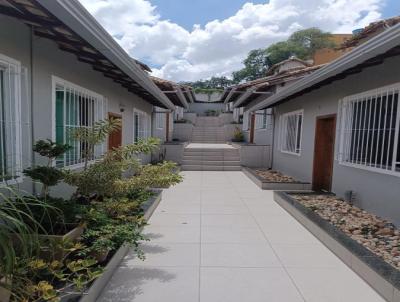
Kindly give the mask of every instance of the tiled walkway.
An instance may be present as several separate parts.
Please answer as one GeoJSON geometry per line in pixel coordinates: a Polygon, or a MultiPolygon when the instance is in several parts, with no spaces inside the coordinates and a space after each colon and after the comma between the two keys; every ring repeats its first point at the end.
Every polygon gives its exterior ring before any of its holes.
{"type": "Polygon", "coordinates": [[[301,301],[314,302],[384,302],[382,298],[288,214],[273,201],[272,192],[259,190],[242,172],[184,172],[185,179],[183,183],[164,192],[162,202],[151,219],[146,231],[151,240],[144,248],[148,258],[143,262],[131,257],[127,257],[105,290],[99,301],[174,302],[293,302],[301,301]]]}

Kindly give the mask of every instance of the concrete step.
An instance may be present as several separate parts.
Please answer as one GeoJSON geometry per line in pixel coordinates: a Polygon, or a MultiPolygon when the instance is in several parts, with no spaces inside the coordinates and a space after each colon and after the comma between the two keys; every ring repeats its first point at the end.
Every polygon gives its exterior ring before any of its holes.
{"type": "Polygon", "coordinates": [[[183,160],[194,161],[198,160],[217,161],[239,161],[241,157],[237,156],[232,156],[214,155],[194,155],[196,156],[190,155],[184,155],[182,159],[183,160]]]}
{"type": "Polygon", "coordinates": [[[241,166],[235,167],[237,166],[231,167],[233,166],[214,166],[188,165],[182,165],[181,168],[184,171],[240,171],[242,170],[241,166]]]}
{"type": "Polygon", "coordinates": [[[182,165],[186,165],[184,166],[191,165],[196,166],[200,165],[205,166],[240,166],[240,161],[224,161],[226,160],[220,161],[210,161],[206,159],[202,160],[184,160],[182,161],[182,165]]]}

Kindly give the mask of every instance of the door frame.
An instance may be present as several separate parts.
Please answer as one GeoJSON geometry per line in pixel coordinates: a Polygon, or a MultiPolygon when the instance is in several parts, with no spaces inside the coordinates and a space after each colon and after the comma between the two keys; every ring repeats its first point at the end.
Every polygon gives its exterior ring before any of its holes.
{"type": "Polygon", "coordinates": [[[315,128],[314,141],[314,149],[313,160],[312,181],[312,187],[314,191],[314,186],[316,174],[316,157],[317,135],[317,131],[318,121],[325,119],[333,119],[333,134],[332,155],[332,164],[329,182],[330,183],[328,192],[332,190],[333,171],[334,167],[335,155],[336,133],[337,119],[337,115],[335,112],[334,114],[330,114],[318,116],[316,118],[315,128]]]}
{"type": "MultiPolygon", "coordinates": [[[[122,114],[120,114],[112,112],[108,112],[108,117],[109,119],[112,118],[120,119],[121,121],[120,129],[117,131],[120,131],[121,135],[121,147],[122,145],[123,136],[122,133],[123,130],[122,125],[122,114]]],[[[110,138],[112,134],[112,133],[108,135],[108,144],[107,148],[110,152],[110,138]]]]}

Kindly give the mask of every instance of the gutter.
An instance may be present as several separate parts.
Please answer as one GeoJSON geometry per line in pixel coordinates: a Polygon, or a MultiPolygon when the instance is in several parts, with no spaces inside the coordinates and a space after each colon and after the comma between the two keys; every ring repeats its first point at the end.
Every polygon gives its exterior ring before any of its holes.
{"type": "Polygon", "coordinates": [[[400,45],[400,24],[397,24],[351,51],[335,60],[318,70],[289,86],[280,92],[268,98],[251,108],[250,111],[255,111],[271,107],[283,99],[291,96],[324,80],[360,64],[395,47],[400,45]]]}
{"type": "Polygon", "coordinates": [[[112,37],[77,0],[35,0],[41,5],[97,50],[101,53],[131,78],[156,98],[160,102],[169,109],[174,110],[174,105],[162,92],[142,69],[132,59],[112,37]]]}

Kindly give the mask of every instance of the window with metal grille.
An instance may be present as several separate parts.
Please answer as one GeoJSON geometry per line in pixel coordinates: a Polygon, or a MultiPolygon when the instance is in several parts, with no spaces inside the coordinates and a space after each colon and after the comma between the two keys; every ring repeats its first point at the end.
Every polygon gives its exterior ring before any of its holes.
{"type": "Polygon", "coordinates": [[[159,107],[155,107],[155,114],[154,112],[155,118],[155,127],[158,129],[163,129],[165,126],[166,121],[165,116],[164,109],[163,109],[159,107]]]}
{"type": "Polygon", "coordinates": [[[303,125],[303,109],[298,111],[290,112],[282,115],[280,119],[280,151],[286,153],[294,154],[299,156],[301,152],[302,125],[303,125]]]}
{"type": "Polygon", "coordinates": [[[136,109],[134,111],[134,142],[138,142],[139,140],[148,138],[150,133],[150,129],[149,124],[150,120],[148,115],[146,113],[136,109]]]}
{"type": "Polygon", "coordinates": [[[21,103],[21,66],[19,62],[0,54],[0,182],[8,182],[19,181],[22,179],[21,154],[21,113],[20,109],[21,103]]]}
{"type": "MultiPolygon", "coordinates": [[[[60,167],[66,167],[81,166],[84,162],[83,156],[86,146],[82,143],[71,138],[71,130],[82,127],[92,127],[98,121],[106,118],[105,115],[106,110],[105,106],[106,100],[100,95],[61,79],[53,77],[53,83],[55,99],[55,139],[57,143],[69,144],[73,148],[56,160],[56,165],[60,167]]],[[[105,143],[99,146],[96,146],[92,156],[89,160],[93,160],[101,156],[105,150],[105,143]]]]}
{"type": "Polygon", "coordinates": [[[256,118],[255,129],[269,129],[272,125],[272,114],[269,108],[264,110],[256,111],[256,118]]]}
{"type": "Polygon", "coordinates": [[[341,135],[340,139],[339,160],[341,164],[353,166],[385,173],[400,175],[400,151],[399,144],[400,136],[399,132],[400,114],[399,98],[400,84],[396,84],[344,98],[341,103],[341,120],[340,129],[341,135]]]}

